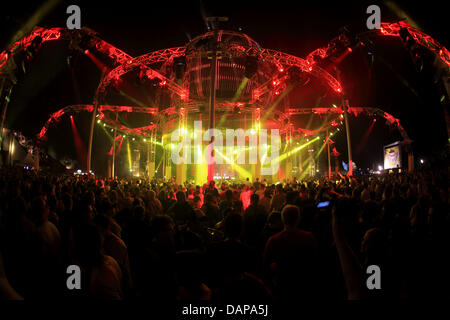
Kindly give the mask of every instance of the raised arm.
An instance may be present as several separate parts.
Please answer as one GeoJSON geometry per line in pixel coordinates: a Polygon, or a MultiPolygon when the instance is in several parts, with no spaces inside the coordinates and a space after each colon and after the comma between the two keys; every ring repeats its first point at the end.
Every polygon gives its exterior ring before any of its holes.
{"type": "Polygon", "coordinates": [[[348,300],[359,300],[364,298],[363,282],[363,270],[356,255],[347,242],[343,231],[341,219],[336,214],[336,208],[333,206],[332,213],[332,227],[333,235],[340,261],[348,294],[348,300]]]}

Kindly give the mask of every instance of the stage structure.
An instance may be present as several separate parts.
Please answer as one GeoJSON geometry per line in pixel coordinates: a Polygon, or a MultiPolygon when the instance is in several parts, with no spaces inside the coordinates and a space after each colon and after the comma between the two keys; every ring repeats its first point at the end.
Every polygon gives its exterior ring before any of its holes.
{"type": "MultiPolygon", "coordinates": [[[[382,28],[360,37],[352,37],[345,31],[330,42],[328,46],[314,51],[304,59],[278,51],[264,48],[244,33],[216,28],[195,38],[184,46],[154,51],[138,57],[132,57],[103,40],[93,31],[87,28],[76,30],[38,28],[0,54],[0,83],[3,127],[11,92],[18,79],[18,70],[30,62],[42,43],[53,40],[67,40],[70,48],[84,53],[101,68],[102,76],[91,105],[68,106],[52,114],[38,135],[38,139],[42,140],[50,126],[63,115],[84,111],[92,113],[86,171],[91,170],[91,161],[95,154],[92,145],[95,124],[106,127],[113,133],[109,174],[115,176],[115,158],[124,139],[132,142],[137,153],[136,159],[146,158],[145,170],[140,170],[139,165],[130,165],[130,171],[136,175],[144,173],[150,179],[154,174],[158,157],[165,178],[174,177],[179,185],[189,179],[201,183],[214,179],[231,178],[265,178],[271,181],[301,177],[313,172],[320,153],[325,149],[328,154],[328,175],[331,175],[330,147],[332,136],[342,129],[346,131],[348,144],[348,160],[351,164],[351,148],[349,128],[346,124],[349,115],[381,116],[400,131],[406,146],[411,142],[398,119],[380,109],[350,106],[339,78],[339,64],[356,46],[368,44],[367,36],[382,35],[411,39],[434,53],[439,61],[448,68],[450,57],[448,50],[426,35],[412,28],[404,21],[392,24],[382,23],[382,28]],[[255,136],[258,142],[255,151],[248,146],[234,149],[229,153],[208,149],[208,144],[215,139],[203,140],[206,130],[212,127],[223,132],[227,129],[244,129],[246,142],[255,136]],[[279,170],[270,177],[261,174],[262,160],[270,158],[271,147],[268,143],[260,144],[258,140],[260,129],[278,130],[280,137],[279,170]],[[178,141],[171,141],[171,134],[177,128],[185,140],[201,142],[195,149],[179,149],[178,141]],[[170,159],[174,149],[182,156],[201,159],[195,163],[174,165],[170,159]],[[247,159],[254,152],[258,155],[256,163],[237,164],[237,158],[243,154],[247,159]],[[208,167],[207,156],[222,160],[208,167]],[[123,113],[130,114],[129,123],[125,124],[120,119],[123,113]],[[303,115],[309,116],[307,123],[298,119],[303,115]],[[194,125],[202,121],[201,127],[194,125]]],[[[332,155],[336,157],[339,153],[334,147],[332,155]]]]}

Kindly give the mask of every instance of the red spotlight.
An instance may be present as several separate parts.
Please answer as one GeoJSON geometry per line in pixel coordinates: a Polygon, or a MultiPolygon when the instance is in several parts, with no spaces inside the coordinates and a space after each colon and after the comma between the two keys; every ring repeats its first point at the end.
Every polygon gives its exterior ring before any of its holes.
{"type": "Polygon", "coordinates": [[[347,49],[348,52],[352,52],[352,50],[349,46],[347,49]]]}
{"type": "Polygon", "coordinates": [[[87,55],[89,54],[89,50],[87,49],[83,52],[87,55]]]}
{"type": "Polygon", "coordinates": [[[279,68],[279,72],[283,72],[285,70],[283,68],[279,68]]]}
{"type": "Polygon", "coordinates": [[[373,121],[374,122],[378,121],[374,118],[373,121]]]}

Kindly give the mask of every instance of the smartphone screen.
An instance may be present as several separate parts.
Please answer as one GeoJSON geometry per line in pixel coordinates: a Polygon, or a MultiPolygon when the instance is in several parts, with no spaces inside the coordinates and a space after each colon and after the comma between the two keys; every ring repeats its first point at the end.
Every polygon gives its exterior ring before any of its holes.
{"type": "Polygon", "coordinates": [[[322,201],[324,202],[320,202],[317,204],[317,208],[321,208],[328,207],[330,203],[330,201],[322,201]]]}

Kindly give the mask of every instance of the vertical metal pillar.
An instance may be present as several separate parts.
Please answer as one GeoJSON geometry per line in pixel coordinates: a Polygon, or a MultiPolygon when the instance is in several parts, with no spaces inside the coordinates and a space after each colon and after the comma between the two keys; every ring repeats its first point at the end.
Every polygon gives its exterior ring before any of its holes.
{"type": "MultiPolygon", "coordinates": [[[[218,45],[217,38],[218,32],[217,28],[214,28],[214,33],[213,38],[214,36],[212,47],[213,45],[212,58],[210,72],[210,129],[215,129],[215,102],[216,90],[217,68],[217,43],[218,45]]],[[[214,165],[213,161],[214,155],[214,150],[212,144],[214,141],[214,136],[212,136],[210,140],[210,146],[208,152],[208,182],[213,181],[214,173],[214,165]]]]}

